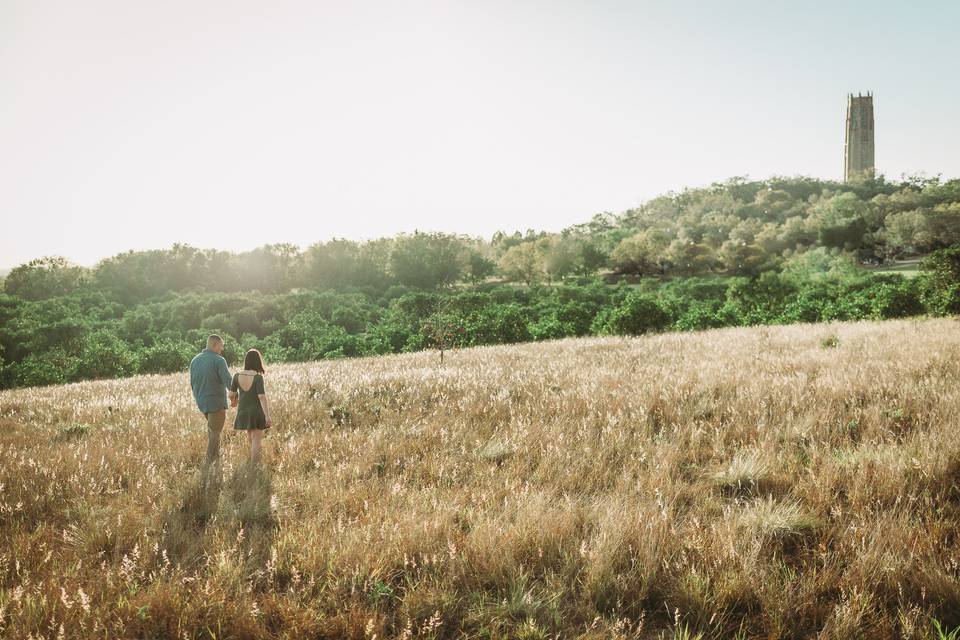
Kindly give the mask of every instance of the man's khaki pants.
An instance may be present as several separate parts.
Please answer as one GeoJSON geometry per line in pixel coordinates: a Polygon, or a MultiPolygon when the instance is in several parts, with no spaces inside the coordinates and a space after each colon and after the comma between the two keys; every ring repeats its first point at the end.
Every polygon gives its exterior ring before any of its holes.
{"type": "Polygon", "coordinates": [[[217,411],[204,413],[207,420],[208,434],[207,462],[210,463],[218,459],[219,455],[221,433],[225,423],[226,409],[217,411]]]}

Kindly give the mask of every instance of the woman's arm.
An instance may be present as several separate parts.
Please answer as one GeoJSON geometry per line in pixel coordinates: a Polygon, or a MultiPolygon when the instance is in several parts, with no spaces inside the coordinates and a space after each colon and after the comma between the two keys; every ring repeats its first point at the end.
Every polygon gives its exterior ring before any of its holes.
{"type": "Polygon", "coordinates": [[[264,413],[267,428],[272,426],[272,420],[270,416],[266,393],[258,394],[259,400],[264,413]]]}

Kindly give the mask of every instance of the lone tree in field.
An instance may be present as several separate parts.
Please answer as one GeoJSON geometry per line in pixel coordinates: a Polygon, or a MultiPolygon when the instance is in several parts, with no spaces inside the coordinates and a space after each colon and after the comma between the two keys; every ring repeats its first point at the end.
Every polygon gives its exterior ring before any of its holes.
{"type": "Polygon", "coordinates": [[[438,304],[434,312],[423,322],[422,326],[429,346],[439,350],[440,362],[443,365],[445,352],[461,344],[465,331],[460,318],[452,309],[452,298],[444,297],[438,304]]]}

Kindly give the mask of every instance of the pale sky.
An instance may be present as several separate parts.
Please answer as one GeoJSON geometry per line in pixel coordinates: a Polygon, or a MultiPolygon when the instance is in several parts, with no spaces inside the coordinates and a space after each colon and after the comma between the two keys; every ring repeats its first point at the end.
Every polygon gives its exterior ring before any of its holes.
{"type": "Polygon", "coordinates": [[[432,2],[250,1],[0,0],[0,269],[53,253],[87,265],[124,250],[167,247],[176,242],[238,251],[280,241],[304,246],[333,237],[363,239],[422,229],[490,236],[496,230],[561,229],[603,211],[620,212],[658,194],[738,176],[804,175],[840,179],[846,94],[870,90],[875,96],[877,166],[890,179],[912,172],[960,178],[960,37],[960,1],[920,1],[561,1],[488,0],[432,2]]]}

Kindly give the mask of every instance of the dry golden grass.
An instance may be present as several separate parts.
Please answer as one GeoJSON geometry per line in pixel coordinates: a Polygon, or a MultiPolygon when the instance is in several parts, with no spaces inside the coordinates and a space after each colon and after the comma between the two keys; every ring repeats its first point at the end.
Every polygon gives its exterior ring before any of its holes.
{"type": "Polygon", "coordinates": [[[960,335],[956,321],[941,319],[730,329],[629,339],[589,339],[476,349],[447,354],[444,366],[430,353],[274,367],[266,376],[277,426],[266,440],[265,465],[258,474],[245,475],[246,437],[226,433],[222,476],[202,487],[205,423],[193,406],[184,374],[0,392],[0,634],[10,638],[105,637],[589,638],[630,637],[778,638],[929,637],[932,617],[951,627],[960,624],[960,335]]]}

